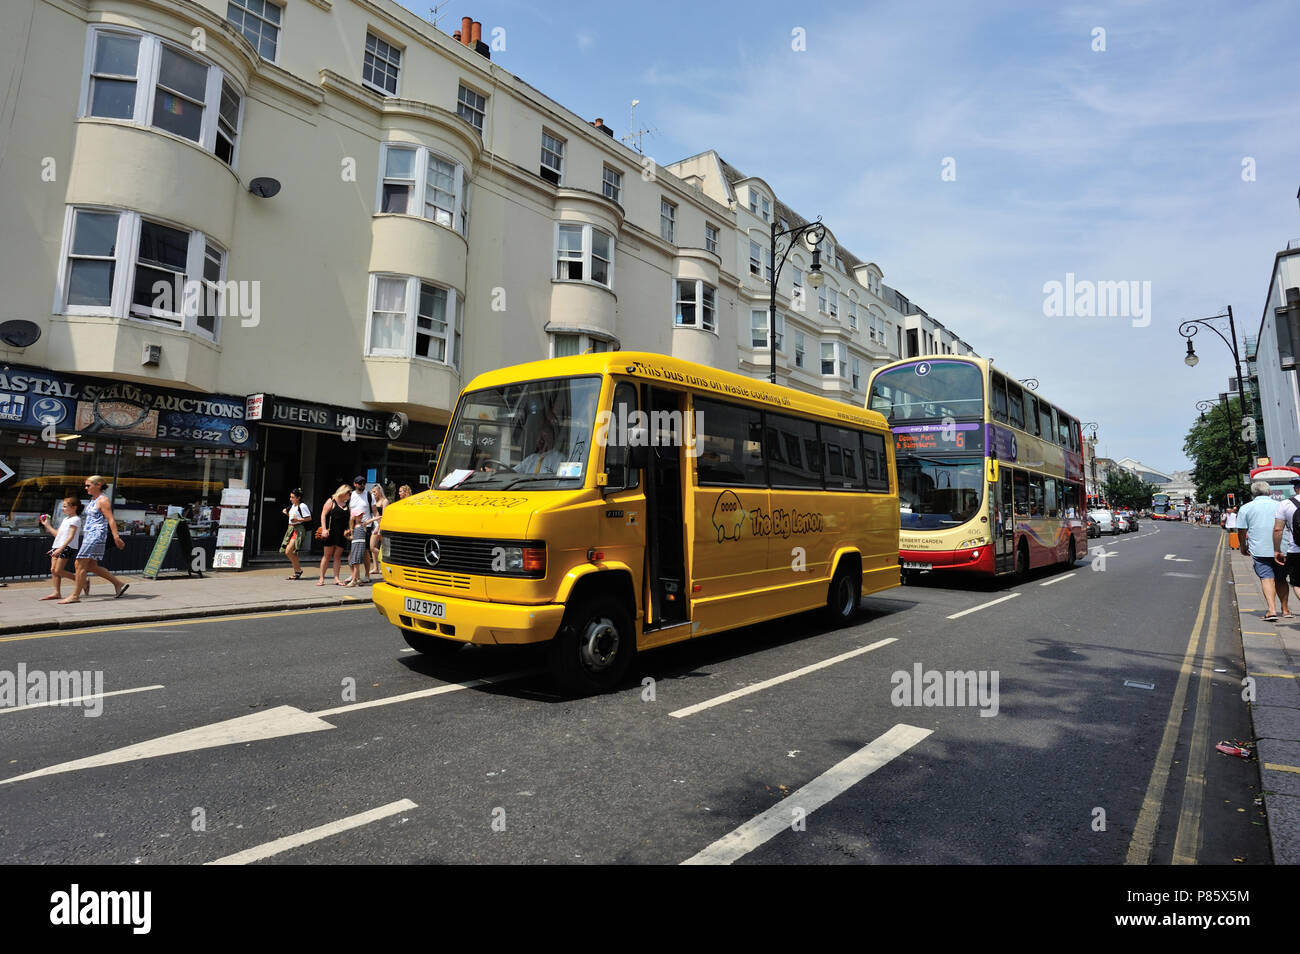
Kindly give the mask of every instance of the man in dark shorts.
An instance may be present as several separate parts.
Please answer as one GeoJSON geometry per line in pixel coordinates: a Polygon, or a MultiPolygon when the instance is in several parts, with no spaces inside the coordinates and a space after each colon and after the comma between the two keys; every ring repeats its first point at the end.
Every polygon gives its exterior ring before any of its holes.
{"type": "Polygon", "coordinates": [[[1276,516],[1273,534],[1275,555],[1274,560],[1280,566],[1277,571],[1279,601],[1283,618],[1294,618],[1287,605],[1287,582],[1300,600],[1300,547],[1296,546],[1291,529],[1294,517],[1300,504],[1300,476],[1292,477],[1293,496],[1280,504],[1276,516]]]}

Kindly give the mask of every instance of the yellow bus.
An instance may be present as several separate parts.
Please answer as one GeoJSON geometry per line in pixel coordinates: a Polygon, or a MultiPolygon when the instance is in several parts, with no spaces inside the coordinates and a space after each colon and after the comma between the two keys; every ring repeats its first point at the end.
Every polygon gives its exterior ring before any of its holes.
{"type": "Polygon", "coordinates": [[[868,385],[867,407],[887,417],[893,429],[901,508],[900,556],[905,578],[915,571],[1024,578],[1030,569],[1055,564],[1073,564],[1087,549],[1081,422],[980,358],[945,355],[901,360],[874,370],[868,385]]]}
{"type": "Polygon", "coordinates": [[[388,506],[382,519],[381,582],[374,586],[374,606],[420,652],[439,655],[469,643],[490,645],[550,642],[551,667],[560,685],[571,691],[603,691],[618,684],[636,652],[820,607],[835,621],[852,620],[862,595],[899,585],[897,493],[889,428],[878,413],[657,354],[614,352],[551,359],[490,372],[472,380],[460,396],[429,490],[388,506]]]}

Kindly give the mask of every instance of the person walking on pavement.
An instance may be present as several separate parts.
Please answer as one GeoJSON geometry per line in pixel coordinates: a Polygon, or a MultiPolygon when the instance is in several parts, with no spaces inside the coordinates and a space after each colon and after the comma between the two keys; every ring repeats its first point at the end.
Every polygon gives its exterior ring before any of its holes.
{"type": "Polygon", "coordinates": [[[74,564],[81,538],[81,505],[76,497],[69,496],[62,503],[62,510],[64,518],[56,531],[48,516],[42,515],[39,522],[55,539],[50,551],[53,592],[40,598],[42,601],[62,599],[61,585],[64,578],[75,582],[75,572],[64,569],[68,560],[73,560],[74,564]]]}
{"type": "Polygon", "coordinates": [[[119,533],[109,498],[103,493],[108,482],[101,476],[96,475],[88,478],[83,487],[91,494],[92,501],[86,512],[80,548],[75,562],[76,572],[73,595],[57,601],[61,604],[77,603],[81,592],[88,591],[88,575],[92,573],[105,579],[115,586],[115,598],[121,597],[130,585],[99,565],[110,532],[116,549],[125,549],[125,544],[119,533]]]}
{"type": "Polygon", "coordinates": [[[376,483],[370,489],[375,515],[370,527],[369,545],[372,563],[377,572],[381,556],[382,538],[380,527],[382,516],[389,503],[383,488],[380,484],[376,483]]]}
{"type": "Polygon", "coordinates": [[[1276,515],[1273,533],[1275,560],[1280,566],[1277,572],[1278,580],[1277,586],[1282,619],[1295,618],[1288,608],[1288,582],[1300,601],[1300,546],[1296,545],[1292,528],[1296,514],[1300,507],[1300,475],[1291,479],[1293,495],[1279,505],[1276,515]]]}
{"type": "MultiPolygon", "coordinates": [[[[362,527],[365,535],[368,536],[371,523],[376,517],[375,504],[370,494],[366,492],[366,480],[364,476],[359,475],[354,479],[349,504],[350,513],[354,516],[360,516],[363,521],[362,527]]],[[[370,584],[371,560],[369,548],[363,550],[363,561],[365,576],[364,582],[370,584]]]]}
{"type": "Polygon", "coordinates": [[[340,485],[332,497],[326,501],[321,510],[321,528],[318,534],[324,542],[319,578],[316,585],[324,586],[327,569],[332,561],[334,569],[334,582],[341,587],[347,584],[340,579],[340,562],[344,549],[348,542],[345,535],[350,519],[349,500],[352,490],[346,485],[340,485]]]}
{"type": "Polygon", "coordinates": [[[290,506],[281,511],[288,517],[288,526],[280,549],[290,561],[293,573],[289,580],[297,580],[301,578],[303,571],[300,565],[298,553],[310,531],[310,509],[302,500],[302,489],[296,488],[290,492],[290,506]]]}
{"type": "Polygon", "coordinates": [[[1270,495],[1271,489],[1266,481],[1256,480],[1250,488],[1255,497],[1237,513],[1236,527],[1239,537],[1241,554],[1250,558],[1267,605],[1266,621],[1277,622],[1278,610],[1276,586],[1277,567],[1272,539],[1278,504],[1270,495]]]}

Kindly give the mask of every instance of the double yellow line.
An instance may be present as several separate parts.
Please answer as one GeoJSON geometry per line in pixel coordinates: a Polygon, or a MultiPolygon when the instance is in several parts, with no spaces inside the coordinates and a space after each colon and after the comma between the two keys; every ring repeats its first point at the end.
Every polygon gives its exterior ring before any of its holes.
{"type": "Polygon", "coordinates": [[[1172,862],[1176,864],[1195,864],[1199,844],[1211,708],[1210,698],[1217,633],[1221,587],[1217,586],[1227,550],[1216,548],[1215,559],[1201,599],[1198,612],[1183,659],[1161,742],[1126,856],[1126,865],[1149,864],[1184,712],[1189,683],[1203,632],[1205,643],[1196,701],[1196,712],[1187,762],[1182,803],[1175,837],[1172,862]]]}

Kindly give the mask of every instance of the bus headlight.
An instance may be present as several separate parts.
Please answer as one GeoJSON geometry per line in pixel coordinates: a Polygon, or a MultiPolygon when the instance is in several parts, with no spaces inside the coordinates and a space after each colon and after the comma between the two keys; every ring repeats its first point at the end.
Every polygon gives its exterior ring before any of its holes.
{"type": "Polygon", "coordinates": [[[544,576],[546,563],[544,547],[529,547],[506,546],[494,548],[492,567],[495,572],[536,574],[544,576]]]}
{"type": "Polygon", "coordinates": [[[987,537],[981,536],[963,541],[957,545],[957,549],[963,549],[976,546],[981,546],[987,544],[987,537]]]}
{"type": "Polygon", "coordinates": [[[389,563],[391,555],[391,541],[389,535],[381,535],[381,560],[389,563]]]}

